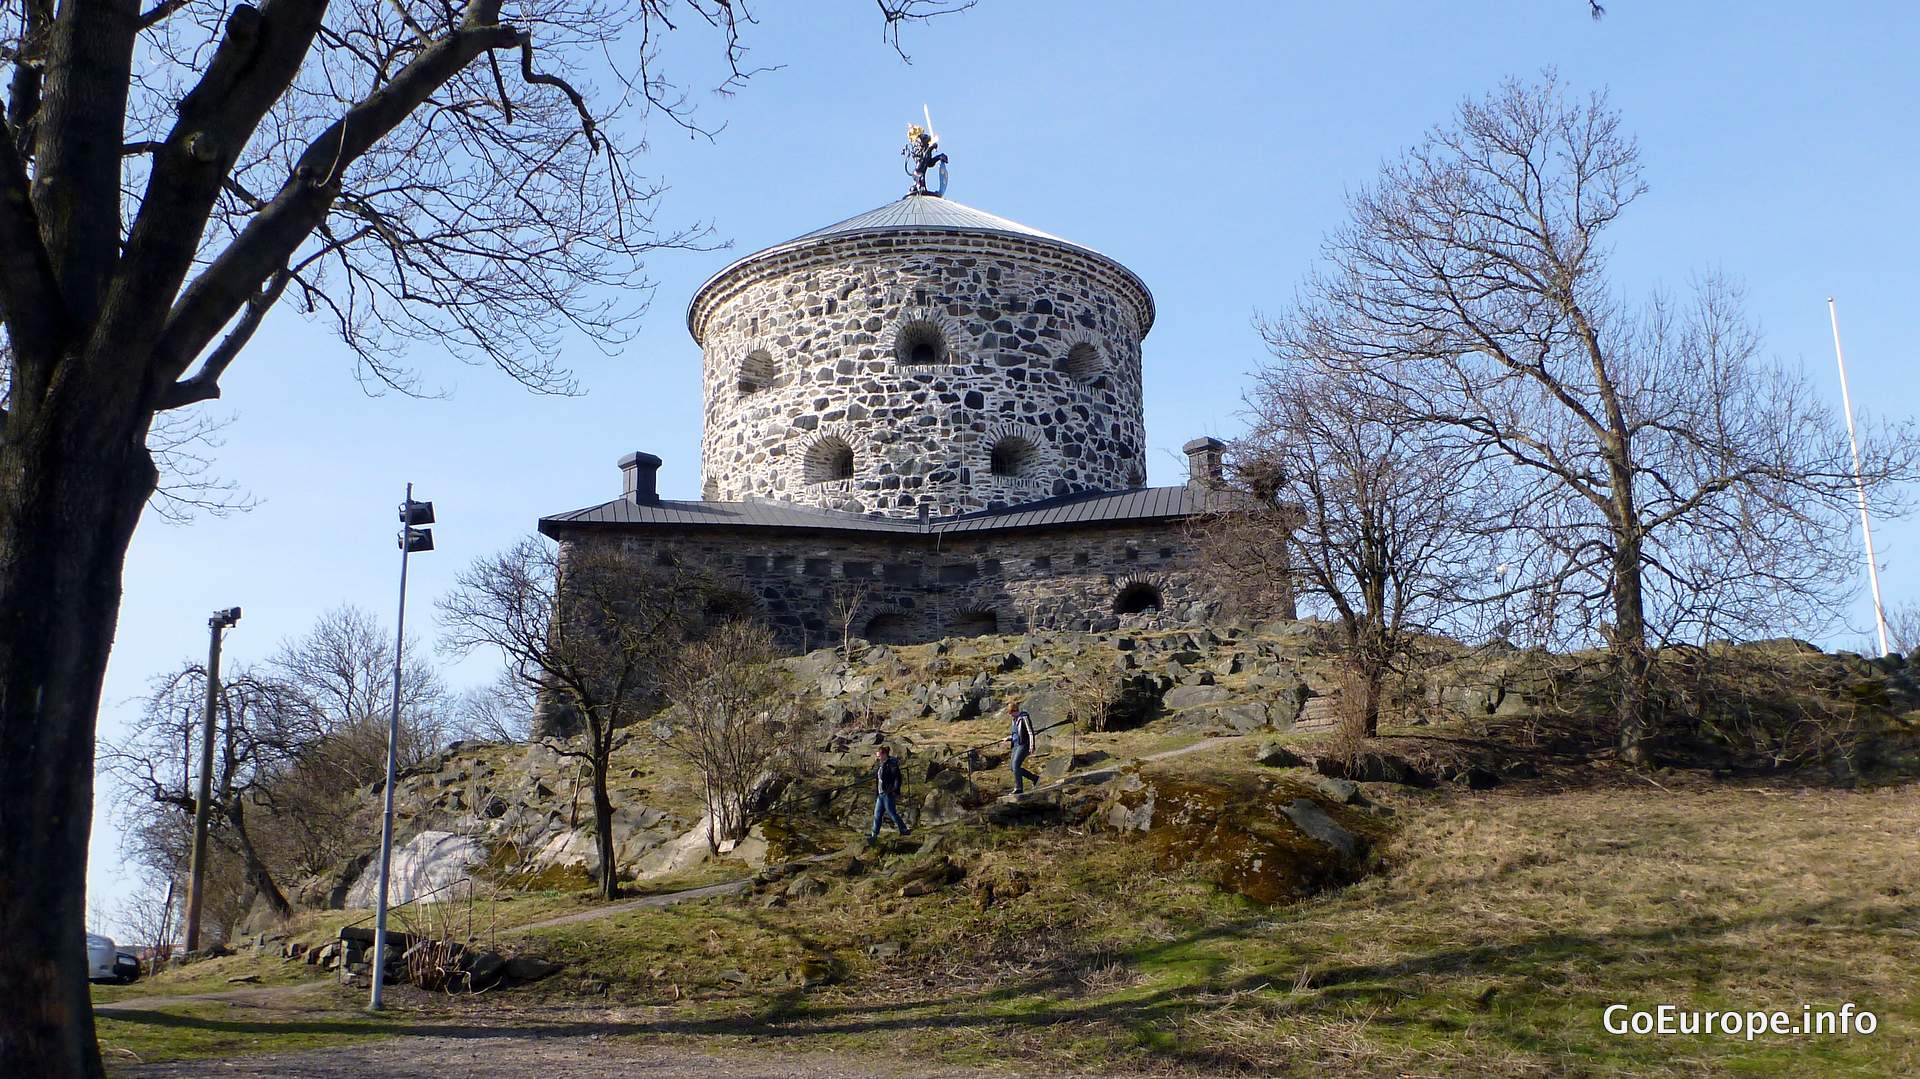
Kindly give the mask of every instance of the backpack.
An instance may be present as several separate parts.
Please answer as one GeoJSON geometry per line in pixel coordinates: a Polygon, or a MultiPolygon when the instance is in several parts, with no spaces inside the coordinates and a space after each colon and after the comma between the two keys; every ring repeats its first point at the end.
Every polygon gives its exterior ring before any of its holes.
{"type": "Polygon", "coordinates": [[[879,770],[879,782],[882,793],[895,794],[900,790],[902,779],[901,769],[897,759],[890,756],[881,763],[879,770]]]}

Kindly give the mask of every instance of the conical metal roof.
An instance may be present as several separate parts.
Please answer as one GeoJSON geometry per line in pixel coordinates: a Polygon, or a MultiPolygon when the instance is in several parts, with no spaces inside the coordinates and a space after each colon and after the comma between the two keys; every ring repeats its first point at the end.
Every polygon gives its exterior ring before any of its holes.
{"type": "Polygon", "coordinates": [[[741,267],[768,256],[817,243],[846,237],[903,232],[940,232],[999,235],[1039,241],[1089,256],[1114,268],[1138,287],[1147,304],[1147,325],[1152,322],[1152,297],[1144,281],[1123,264],[1095,249],[938,195],[916,193],[736,259],[704,281],[691,297],[687,310],[688,329],[698,335],[692,321],[703,296],[719,282],[741,267]]]}
{"type": "Polygon", "coordinates": [[[1075,247],[1082,247],[1045,232],[940,196],[925,194],[912,194],[828,226],[803,234],[776,247],[782,248],[795,244],[841,235],[902,230],[941,230],[1000,233],[1042,239],[1075,247]]]}

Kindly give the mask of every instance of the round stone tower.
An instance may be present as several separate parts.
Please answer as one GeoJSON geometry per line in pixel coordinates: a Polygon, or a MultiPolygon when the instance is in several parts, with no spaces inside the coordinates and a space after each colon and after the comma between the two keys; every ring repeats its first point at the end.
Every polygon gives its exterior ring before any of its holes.
{"type": "Polygon", "coordinates": [[[704,351],[703,497],[709,500],[773,499],[821,508],[897,517],[938,516],[1010,506],[1056,496],[1145,485],[1141,344],[1154,319],[1153,300],[1139,276],[1097,252],[931,193],[918,193],[743,258],[716,273],[695,294],[688,309],[688,329],[704,351]]]}

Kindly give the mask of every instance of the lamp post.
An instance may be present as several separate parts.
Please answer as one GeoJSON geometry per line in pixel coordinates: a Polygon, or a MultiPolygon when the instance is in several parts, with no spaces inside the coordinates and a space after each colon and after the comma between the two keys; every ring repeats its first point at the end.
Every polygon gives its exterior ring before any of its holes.
{"type": "Polygon", "coordinates": [[[411,553],[433,551],[432,533],[426,526],[435,523],[432,503],[413,500],[413,484],[409,483],[398,513],[402,528],[398,536],[401,558],[399,605],[396,627],[392,709],[389,722],[376,921],[370,977],[369,1010],[381,1009],[386,956],[387,923],[393,838],[397,746],[402,690],[404,635],[408,558],[411,553]]]}
{"type": "Polygon", "coordinates": [[[189,883],[184,934],[184,950],[189,953],[198,950],[212,787],[212,772],[219,684],[219,668],[223,631],[237,624],[241,616],[241,607],[218,610],[209,618],[210,644],[206,675],[206,692],[203,723],[203,743],[194,812],[189,883]]]}

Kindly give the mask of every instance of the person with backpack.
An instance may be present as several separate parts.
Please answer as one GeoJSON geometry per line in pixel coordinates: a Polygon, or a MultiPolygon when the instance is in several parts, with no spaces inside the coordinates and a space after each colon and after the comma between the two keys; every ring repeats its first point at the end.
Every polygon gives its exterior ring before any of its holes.
{"type": "Polygon", "coordinates": [[[896,806],[896,800],[902,788],[903,774],[899,761],[891,756],[889,747],[882,745],[877,749],[875,774],[877,787],[876,799],[869,841],[877,839],[884,819],[890,818],[899,833],[903,837],[910,835],[910,830],[901,817],[896,806]]]}
{"type": "Polygon", "coordinates": [[[1015,786],[1015,795],[1023,793],[1025,780],[1040,783],[1040,777],[1026,770],[1023,766],[1024,761],[1032,752],[1035,746],[1035,734],[1029,713],[1020,707],[1021,702],[1016,699],[1009,702],[1008,709],[1011,720],[1009,743],[1011,747],[1011,763],[1015,786]]]}

